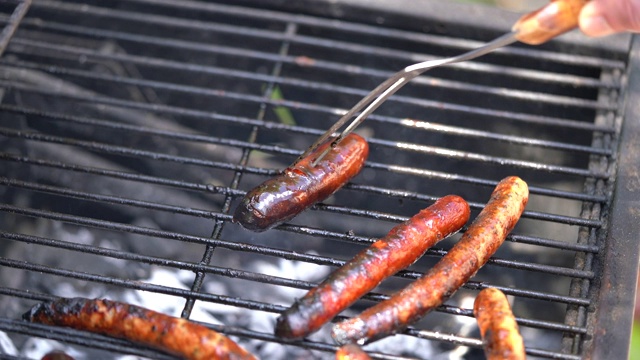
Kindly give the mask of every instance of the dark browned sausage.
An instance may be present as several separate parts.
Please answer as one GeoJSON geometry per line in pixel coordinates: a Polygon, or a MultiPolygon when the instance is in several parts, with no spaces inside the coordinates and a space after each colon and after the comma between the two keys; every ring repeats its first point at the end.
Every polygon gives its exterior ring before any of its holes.
{"type": "Polygon", "coordinates": [[[189,321],[185,319],[173,317],[137,306],[109,300],[75,298],[42,303],[35,306],[28,312],[23,315],[24,319],[33,322],[74,328],[124,339],[150,346],[162,351],[188,359],[198,360],[211,359],[256,359],[253,355],[249,353],[227,337],[206,327],[189,321]]]}
{"type": "Polygon", "coordinates": [[[334,325],[332,336],[340,344],[352,342],[363,343],[390,335],[401,330],[416,321],[428,312],[440,305],[456,291],[484,265],[504,241],[507,235],[514,227],[525,207],[528,199],[528,186],[519,177],[508,177],[499,182],[488,203],[454,247],[432,268],[422,277],[388,299],[368,309],[358,316],[334,325]]]}
{"type": "Polygon", "coordinates": [[[233,220],[248,229],[255,231],[264,231],[291,219],[298,214],[315,203],[325,199],[347,183],[352,178],[359,173],[368,155],[368,145],[365,139],[356,134],[349,134],[334,148],[327,153],[315,166],[311,166],[317,156],[330,146],[330,142],[321,145],[311,154],[285,170],[283,174],[270,179],[248,192],[234,212],[233,220]]]}
{"type": "Polygon", "coordinates": [[[481,291],[476,298],[474,305],[474,313],[481,332],[485,354],[488,360],[522,360],[526,359],[525,351],[522,337],[519,332],[517,324],[506,296],[500,290],[493,288],[488,288],[481,291]]]}
{"type": "Polygon", "coordinates": [[[276,335],[288,338],[302,338],[317,330],[362,296],[380,284],[384,279],[409,266],[424,254],[426,250],[442,239],[458,231],[468,221],[470,212],[469,207],[465,200],[456,195],[449,195],[440,199],[405,222],[394,227],[387,235],[359,253],[352,259],[336,270],[319,285],[311,290],[278,318],[276,326],[276,335]]]}
{"type": "Polygon", "coordinates": [[[348,344],[341,347],[337,350],[335,360],[369,360],[370,358],[360,347],[355,344],[348,344]]]}
{"type": "Polygon", "coordinates": [[[43,356],[40,360],[74,360],[74,358],[61,351],[51,351],[43,356]]]}

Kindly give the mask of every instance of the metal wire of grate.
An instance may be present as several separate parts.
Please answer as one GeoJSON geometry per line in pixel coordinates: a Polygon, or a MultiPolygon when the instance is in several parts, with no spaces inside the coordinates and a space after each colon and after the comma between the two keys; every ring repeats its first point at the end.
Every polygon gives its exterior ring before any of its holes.
{"type": "MultiPolygon", "coordinates": [[[[0,304],[7,310],[0,318],[0,326],[22,351],[7,355],[29,358],[26,349],[43,337],[74,345],[97,358],[108,352],[155,358],[170,358],[149,349],[121,340],[16,320],[31,304],[65,295],[141,300],[149,294],[168,295],[147,305],[174,299],[178,313],[231,336],[264,358],[331,357],[336,348],[325,330],[303,341],[287,341],[271,335],[275,316],[352,255],[441,196],[454,192],[466,198],[477,215],[495,184],[506,175],[518,175],[530,183],[531,201],[517,228],[494,258],[446,304],[400,335],[365,347],[375,359],[402,359],[461,351],[469,358],[481,357],[481,345],[468,301],[481,289],[495,286],[511,296],[530,357],[580,360],[585,354],[584,341],[593,335],[587,323],[595,302],[593,287],[602,271],[593,265],[606,245],[607,213],[616,174],[622,105],[625,89],[626,53],[606,58],[591,54],[589,48],[558,51],[529,47],[509,47],[481,59],[436,70],[416,80],[371,116],[361,129],[373,149],[364,171],[329,200],[315,206],[291,222],[257,235],[232,224],[230,213],[247,190],[280,171],[360,97],[401,66],[447,55],[480,46],[481,40],[369,24],[273,10],[211,2],[150,0],[78,1],[34,1],[0,60],[0,84],[4,91],[0,105],[0,155],[3,221],[0,254],[0,304]],[[183,283],[153,277],[166,272],[183,283]],[[203,315],[198,304],[216,305],[205,309],[214,320],[203,315]]],[[[340,317],[353,315],[419,276],[455,243],[456,236],[427,251],[425,257],[363,298],[340,317]]]]}

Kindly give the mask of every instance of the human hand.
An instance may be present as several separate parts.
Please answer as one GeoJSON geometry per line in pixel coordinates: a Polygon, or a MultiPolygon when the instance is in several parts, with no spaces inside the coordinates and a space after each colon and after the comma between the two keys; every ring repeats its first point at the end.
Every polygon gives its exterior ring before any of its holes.
{"type": "Polygon", "coordinates": [[[579,23],[581,29],[586,35],[598,37],[626,31],[635,32],[640,32],[640,0],[593,0],[584,6],[580,14],[579,23]]]}

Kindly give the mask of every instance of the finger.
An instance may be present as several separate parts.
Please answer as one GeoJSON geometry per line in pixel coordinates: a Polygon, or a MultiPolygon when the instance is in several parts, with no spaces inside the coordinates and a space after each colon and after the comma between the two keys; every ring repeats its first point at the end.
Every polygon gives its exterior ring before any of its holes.
{"type": "Polygon", "coordinates": [[[580,15],[579,24],[582,31],[589,36],[599,37],[625,31],[640,32],[640,0],[595,0],[585,5],[580,15]]]}

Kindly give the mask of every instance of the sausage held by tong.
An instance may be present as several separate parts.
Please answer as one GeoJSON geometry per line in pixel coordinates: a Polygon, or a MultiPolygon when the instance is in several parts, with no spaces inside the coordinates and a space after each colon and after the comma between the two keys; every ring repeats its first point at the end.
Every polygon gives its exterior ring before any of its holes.
{"type": "Polygon", "coordinates": [[[342,187],[362,169],[364,162],[368,155],[368,145],[365,139],[356,134],[350,134],[329,151],[317,164],[313,164],[319,154],[324,152],[331,144],[330,142],[323,144],[310,154],[286,169],[282,174],[266,181],[247,193],[235,211],[233,219],[247,229],[259,232],[269,229],[291,219],[307,208],[320,201],[325,199],[342,187]]]}

